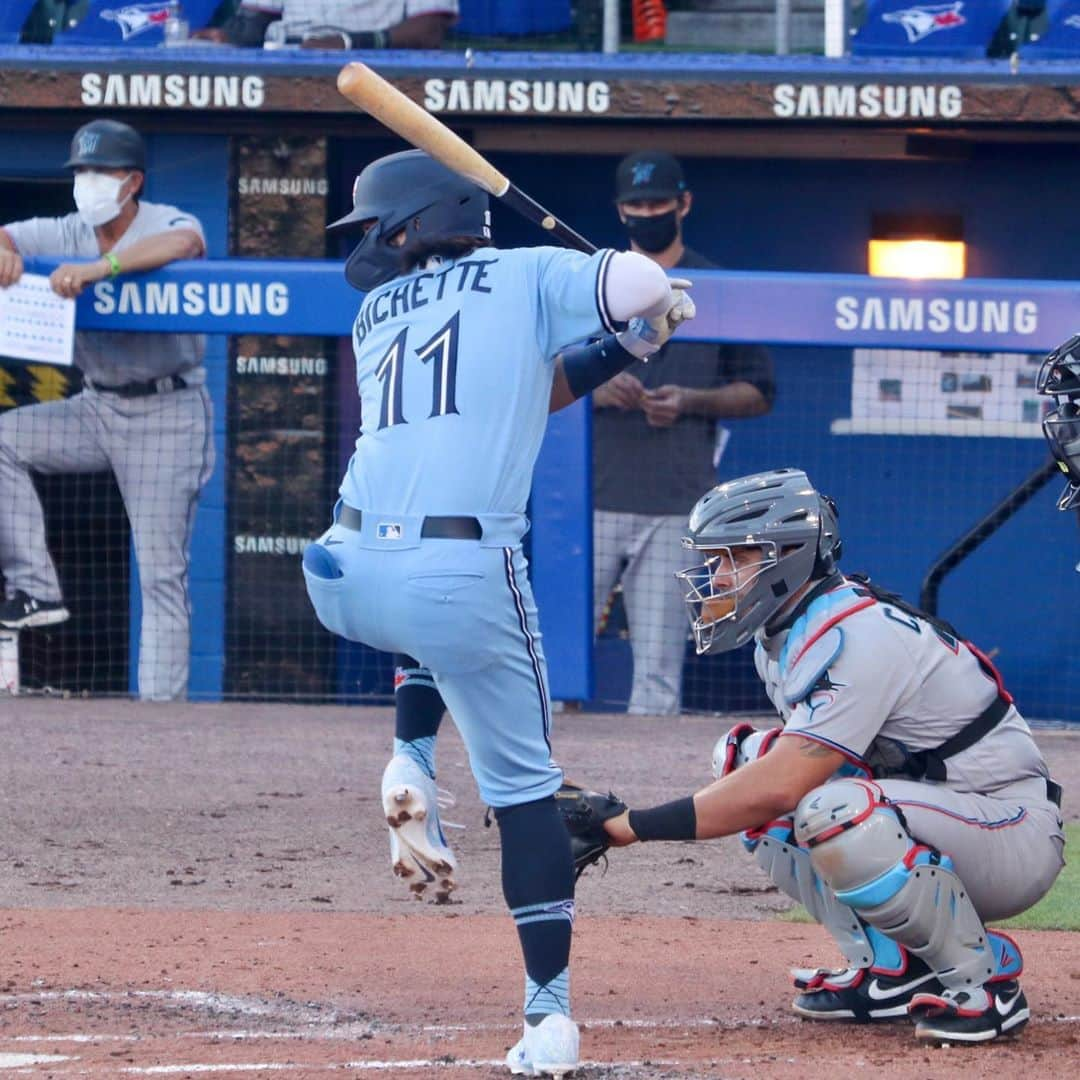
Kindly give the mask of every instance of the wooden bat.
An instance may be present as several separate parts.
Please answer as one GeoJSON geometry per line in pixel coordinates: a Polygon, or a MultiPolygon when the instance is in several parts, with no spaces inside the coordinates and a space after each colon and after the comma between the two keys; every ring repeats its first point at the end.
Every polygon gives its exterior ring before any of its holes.
{"type": "Polygon", "coordinates": [[[527,219],[537,224],[563,245],[590,254],[598,250],[595,246],[518,188],[477,151],[442,123],[363,63],[351,62],[342,68],[337,78],[337,88],[343,96],[414,146],[423,150],[453,171],[471,181],[527,219]]]}

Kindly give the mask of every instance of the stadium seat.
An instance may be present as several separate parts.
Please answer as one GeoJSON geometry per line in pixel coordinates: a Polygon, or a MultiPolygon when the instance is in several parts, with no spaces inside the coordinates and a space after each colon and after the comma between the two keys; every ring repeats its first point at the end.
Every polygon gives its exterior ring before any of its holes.
{"type": "Polygon", "coordinates": [[[5,4],[0,4],[0,43],[13,43],[18,42],[22,28],[34,6],[35,0],[7,0],[5,4]]]}
{"type": "Polygon", "coordinates": [[[1018,50],[1021,57],[1033,60],[1064,59],[1080,57],[1080,0],[1048,0],[1047,10],[1048,20],[1046,29],[1037,37],[1033,35],[1018,50]]]}
{"type": "Polygon", "coordinates": [[[984,58],[993,35],[1010,7],[1011,0],[941,0],[935,3],[921,3],[910,0],[868,0],[865,20],[852,39],[852,54],[856,56],[900,56],[942,58],[984,58]]]}
{"type": "Polygon", "coordinates": [[[463,35],[484,36],[521,35],[555,33],[567,30],[573,23],[570,0],[460,0],[460,17],[454,28],[455,33],[463,35]]]}
{"type": "MultiPolygon", "coordinates": [[[[68,45],[159,46],[164,41],[164,25],[171,5],[168,1],[127,3],[122,0],[92,0],[86,15],[79,24],[70,30],[54,34],[54,43],[68,45]]],[[[222,0],[181,0],[182,15],[192,31],[206,27],[222,0]]]]}

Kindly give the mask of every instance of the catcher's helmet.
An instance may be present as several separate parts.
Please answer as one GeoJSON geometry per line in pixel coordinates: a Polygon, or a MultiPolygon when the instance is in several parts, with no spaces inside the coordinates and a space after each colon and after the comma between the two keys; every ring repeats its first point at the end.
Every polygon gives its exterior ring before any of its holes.
{"type": "Polygon", "coordinates": [[[837,508],[831,499],[815,490],[803,470],[787,468],[756,474],[725,483],[708,491],[691,510],[684,547],[705,553],[705,562],[675,575],[686,585],[685,598],[698,654],[724,652],[743,645],[778,612],[787,600],[808,581],[824,578],[833,571],[842,551],[837,508]]]}
{"type": "Polygon", "coordinates": [[[487,194],[481,188],[451,171],[421,150],[409,150],[380,158],[368,165],[355,180],[353,191],[353,211],[328,226],[329,231],[364,229],[364,235],[345,263],[345,276],[352,286],[366,292],[398,275],[417,246],[451,238],[474,237],[483,244],[490,240],[490,214],[487,194]],[[404,246],[392,246],[389,241],[401,230],[406,229],[404,246]]]}
{"type": "Polygon", "coordinates": [[[65,164],[65,168],[86,167],[115,168],[128,167],[145,172],[145,145],[139,133],[129,125],[113,120],[99,119],[87,123],[77,130],[72,140],[69,157],[65,164]]]}

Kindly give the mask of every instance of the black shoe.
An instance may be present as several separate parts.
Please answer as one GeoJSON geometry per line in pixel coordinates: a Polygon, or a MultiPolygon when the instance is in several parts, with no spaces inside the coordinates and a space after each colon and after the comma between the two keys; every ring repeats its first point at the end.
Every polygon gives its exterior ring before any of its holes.
{"type": "Polygon", "coordinates": [[[906,968],[902,973],[884,974],[873,968],[864,969],[854,968],[834,972],[822,971],[809,978],[801,977],[806,973],[800,972],[796,976],[796,986],[804,991],[794,999],[792,1007],[796,1014],[806,1019],[833,1020],[862,1023],[900,1019],[907,1016],[910,1002],[918,993],[937,994],[943,989],[936,976],[919,957],[908,954],[906,968]]]}
{"type": "Polygon", "coordinates": [[[20,590],[0,605],[0,626],[9,629],[23,629],[53,625],[66,621],[71,615],[62,602],[52,602],[39,600],[20,590]]]}
{"type": "Polygon", "coordinates": [[[911,1005],[911,1015],[916,1021],[915,1037],[922,1041],[937,1043],[952,1042],[978,1043],[1017,1033],[1028,1023],[1030,1012],[1026,998],[1016,980],[1005,980],[971,990],[945,990],[941,994],[923,993],[917,994],[911,1005]]]}

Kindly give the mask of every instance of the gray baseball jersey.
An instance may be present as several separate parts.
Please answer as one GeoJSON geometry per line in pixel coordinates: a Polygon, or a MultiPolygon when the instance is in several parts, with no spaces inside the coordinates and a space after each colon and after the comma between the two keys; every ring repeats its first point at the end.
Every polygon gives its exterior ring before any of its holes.
{"type": "MultiPolygon", "coordinates": [[[[88,378],[100,386],[115,386],[131,382],[143,382],[174,374],[190,373],[186,380],[191,386],[206,381],[201,368],[205,349],[205,336],[194,334],[156,334],[100,331],[76,333],[75,362],[88,378]]],[[[76,212],[59,218],[34,218],[2,226],[23,258],[98,258],[101,252],[94,229],[83,222],[76,212]]],[[[176,230],[195,231],[205,243],[203,229],[197,218],[172,206],[142,201],[132,222],[113,249],[117,254],[146,237],[176,230]]]]}
{"type": "MultiPolygon", "coordinates": [[[[785,721],[785,731],[817,740],[860,762],[878,736],[897,740],[913,751],[939,747],[993,702],[1000,692],[997,683],[968,645],[934,628],[930,623],[875,599],[843,578],[837,587],[816,598],[789,629],[771,638],[759,632],[754,660],[771,699],[785,721]]],[[[1047,768],[1027,724],[1013,706],[997,726],[970,748],[949,759],[947,785],[957,791],[989,793],[1026,779],[1047,776],[1047,768]]]]}

